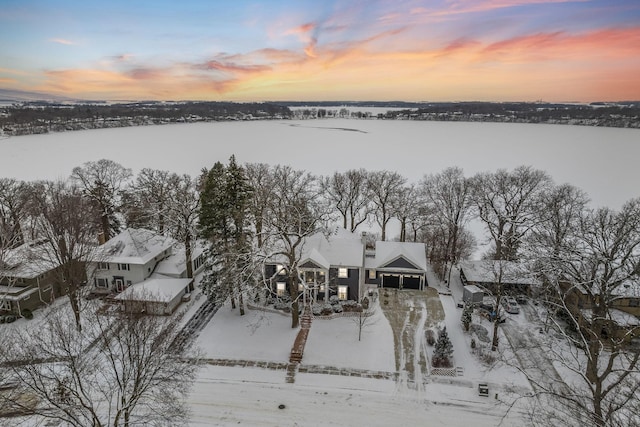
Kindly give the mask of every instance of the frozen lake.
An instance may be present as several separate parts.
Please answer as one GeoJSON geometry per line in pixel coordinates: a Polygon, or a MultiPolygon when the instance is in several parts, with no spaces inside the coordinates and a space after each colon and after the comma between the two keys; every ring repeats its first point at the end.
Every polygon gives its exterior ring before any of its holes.
{"type": "Polygon", "coordinates": [[[637,163],[640,158],[640,130],[559,125],[362,120],[346,119],[325,120],[226,122],[119,128],[24,136],[0,139],[0,176],[29,180],[67,177],[74,167],[88,161],[109,158],[137,171],[147,167],[197,175],[202,168],[212,166],[215,161],[226,162],[233,153],[240,163],[250,162],[279,163],[325,175],[353,168],[397,170],[411,181],[417,181],[425,174],[436,173],[449,166],[461,166],[469,177],[477,172],[516,167],[523,164],[547,171],[559,183],[568,182],[586,190],[595,205],[619,208],[626,200],[639,196],[640,170],[637,163]]]}

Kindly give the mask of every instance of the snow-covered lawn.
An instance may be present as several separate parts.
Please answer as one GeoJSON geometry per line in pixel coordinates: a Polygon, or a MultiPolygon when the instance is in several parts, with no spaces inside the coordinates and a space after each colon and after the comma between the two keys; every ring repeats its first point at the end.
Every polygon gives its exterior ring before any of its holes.
{"type": "MultiPolygon", "coordinates": [[[[229,425],[233,424],[274,426],[289,425],[338,425],[342,426],[365,425],[409,425],[496,426],[507,412],[509,404],[529,389],[526,380],[512,368],[502,365],[487,369],[470,351],[468,335],[462,331],[458,311],[451,296],[441,296],[446,317],[445,321],[455,349],[456,365],[465,367],[464,374],[458,377],[437,377],[419,369],[414,382],[402,381],[407,372],[398,372],[398,377],[375,378],[353,373],[396,372],[392,328],[379,306],[363,329],[362,341],[358,341],[358,326],[352,317],[327,320],[313,319],[302,362],[293,384],[286,383],[286,370],[254,367],[203,366],[190,397],[191,425],[229,425]],[[477,386],[479,381],[489,382],[490,398],[478,396],[477,386]],[[305,367],[327,367],[327,372],[308,372],[305,367]]],[[[287,362],[297,329],[290,329],[290,317],[250,309],[243,318],[228,306],[223,306],[200,335],[197,342],[208,358],[217,359],[287,362]]],[[[519,401],[507,415],[504,425],[523,425],[523,401],[519,401]]],[[[417,350],[408,346],[403,352],[411,354],[417,350]]],[[[426,322],[428,317],[420,314],[420,320],[426,322]]],[[[416,339],[420,346],[424,345],[424,339],[416,339]]]]}
{"type": "Polygon", "coordinates": [[[395,365],[393,335],[390,324],[377,306],[374,314],[364,320],[361,341],[358,341],[358,318],[338,318],[329,320],[315,319],[310,330],[304,354],[302,364],[331,366],[341,368],[351,368],[378,371],[395,372],[395,365]]]}
{"type": "Polygon", "coordinates": [[[219,309],[211,321],[199,335],[196,344],[204,353],[205,357],[215,359],[229,359],[259,361],[280,362],[284,363],[288,362],[291,349],[298,330],[291,328],[291,320],[288,316],[256,310],[246,310],[245,316],[240,316],[238,310],[232,310],[229,303],[219,309]]]}

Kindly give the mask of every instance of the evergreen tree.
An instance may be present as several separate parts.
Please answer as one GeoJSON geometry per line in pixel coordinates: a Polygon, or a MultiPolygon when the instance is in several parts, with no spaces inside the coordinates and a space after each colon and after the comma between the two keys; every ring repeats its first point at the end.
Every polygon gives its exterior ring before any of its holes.
{"type": "Polygon", "coordinates": [[[465,304],[462,314],[461,319],[461,321],[465,329],[465,331],[469,331],[470,326],[472,319],[472,306],[469,304],[465,304]]]}
{"type": "Polygon", "coordinates": [[[436,367],[451,367],[451,361],[450,359],[453,353],[453,346],[449,338],[445,327],[441,332],[436,343],[434,349],[432,365],[436,367]]]}
{"type": "Polygon", "coordinates": [[[242,298],[243,286],[251,280],[252,263],[250,234],[248,224],[248,210],[252,195],[252,191],[243,168],[237,165],[234,155],[229,159],[229,165],[225,167],[220,162],[216,162],[211,170],[204,170],[201,179],[200,235],[210,242],[208,253],[208,271],[202,282],[204,291],[211,300],[223,301],[230,297],[233,309],[236,307],[236,297],[239,298],[240,313],[244,315],[244,307],[242,298]]]}

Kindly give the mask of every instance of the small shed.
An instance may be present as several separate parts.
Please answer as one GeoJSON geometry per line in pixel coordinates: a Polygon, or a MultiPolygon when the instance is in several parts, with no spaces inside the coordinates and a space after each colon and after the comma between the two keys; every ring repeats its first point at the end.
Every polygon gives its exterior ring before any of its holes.
{"type": "Polygon", "coordinates": [[[468,304],[482,303],[484,295],[484,291],[475,285],[465,285],[463,293],[463,301],[468,304]]]}

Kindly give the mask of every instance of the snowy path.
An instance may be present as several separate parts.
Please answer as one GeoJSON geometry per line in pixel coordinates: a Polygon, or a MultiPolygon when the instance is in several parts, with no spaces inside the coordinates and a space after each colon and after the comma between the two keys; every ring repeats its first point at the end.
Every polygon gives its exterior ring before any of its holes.
{"type": "Polygon", "coordinates": [[[527,373],[530,383],[534,389],[540,390],[539,384],[546,389],[552,389],[564,394],[569,394],[569,389],[560,376],[554,366],[552,362],[547,355],[547,351],[540,340],[539,333],[539,329],[533,322],[534,318],[533,308],[527,305],[522,305],[520,316],[525,316],[526,322],[518,322],[515,318],[511,318],[502,325],[502,329],[510,345],[514,352],[519,364],[527,373]]]}

